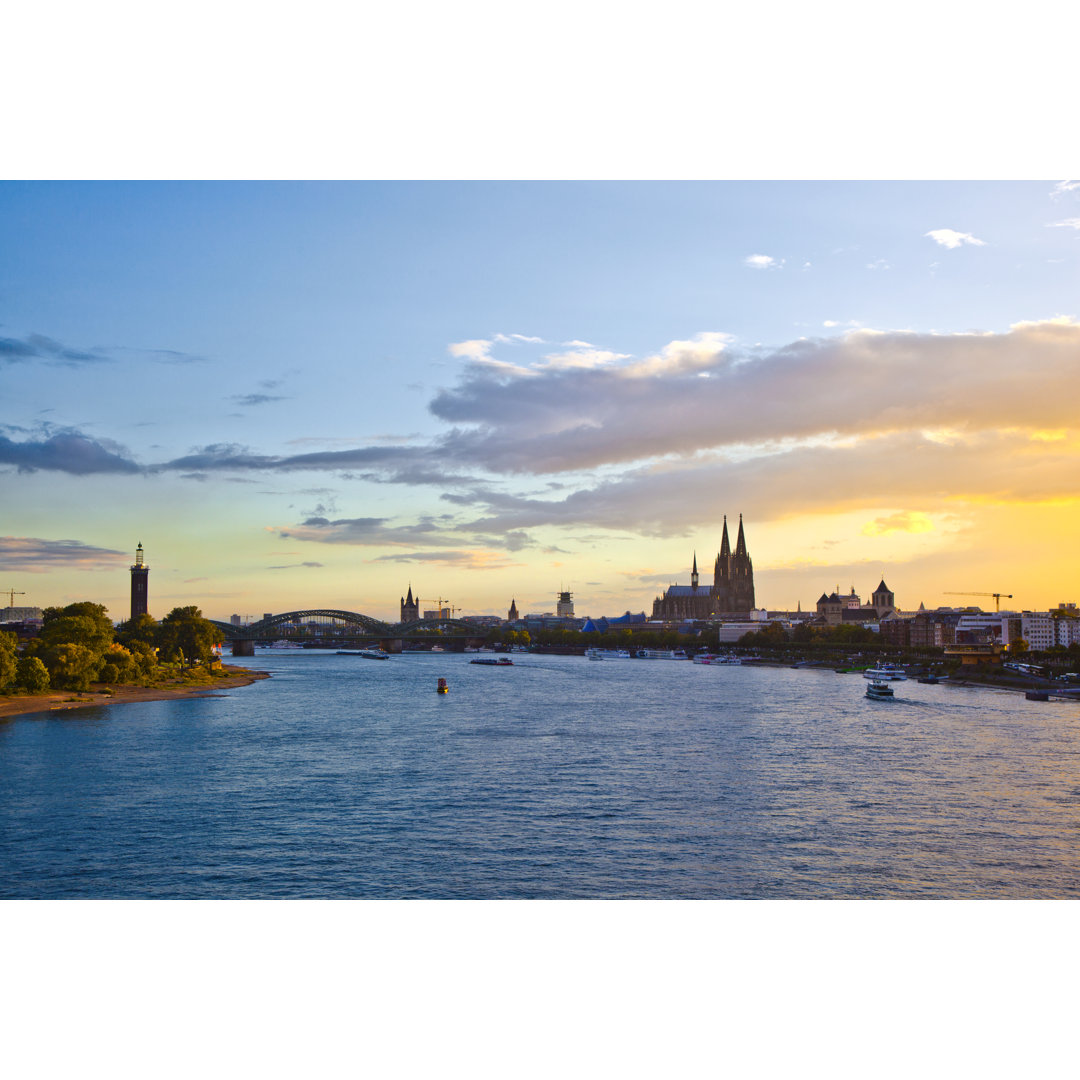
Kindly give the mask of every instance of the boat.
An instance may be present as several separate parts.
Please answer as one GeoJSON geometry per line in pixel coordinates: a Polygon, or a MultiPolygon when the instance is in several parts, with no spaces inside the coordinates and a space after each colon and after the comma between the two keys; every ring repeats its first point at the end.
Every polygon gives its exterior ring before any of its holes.
{"type": "Polygon", "coordinates": [[[682,659],[686,659],[686,654],[682,649],[676,650],[654,649],[648,648],[640,651],[637,657],[647,659],[662,659],[667,660],[682,659]],[[678,653],[682,655],[675,655],[678,653]]]}
{"type": "Polygon", "coordinates": [[[448,693],[447,679],[440,677],[437,682],[437,693],[442,694],[448,693]]]}
{"type": "Polygon", "coordinates": [[[599,661],[605,659],[606,653],[607,651],[603,649],[594,647],[586,648],[585,655],[588,660],[595,661],[599,661]]]}
{"type": "Polygon", "coordinates": [[[918,677],[917,681],[922,684],[938,685],[945,677],[934,674],[930,674],[930,675],[918,677]]]}
{"type": "Polygon", "coordinates": [[[892,700],[894,697],[894,692],[887,682],[879,680],[874,680],[866,689],[866,697],[872,700],[892,700]]]}
{"type": "Polygon", "coordinates": [[[897,665],[886,663],[867,669],[863,673],[865,678],[869,680],[880,681],[902,681],[907,679],[907,675],[902,668],[897,665]]]}
{"type": "Polygon", "coordinates": [[[272,649],[299,649],[303,648],[302,644],[284,639],[280,639],[269,644],[265,647],[272,649]]]}
{"type": "Polygon", "coordinates": [[[358,656],[370,659],[386,660],[390,658],[390,655],[381,649],[365,649],[361,650],[338,650],[336,655],[347,655],[358,656]]]}
{"type": "Polygon", "coordinates": [[[472,659],[468,662],[472,664],[487,666],[513,666],[513,662],[508,656],[501,656],[497,658],[493,657],[480,657],[472,659]]]}

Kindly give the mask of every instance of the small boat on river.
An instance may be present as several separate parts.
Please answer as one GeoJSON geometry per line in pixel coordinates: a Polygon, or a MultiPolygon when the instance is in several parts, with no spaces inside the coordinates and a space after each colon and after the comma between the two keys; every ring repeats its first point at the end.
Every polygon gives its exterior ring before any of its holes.
{"type": "Polygon", "coordinates": [[[902,668],[894,664],[885,663],[868,669],[863,672],[865,678],[869,680],[880,681],[887,680],[898,681],[907,680],[907,675],[902,668]]]}
{"type": "Polygon", "coordinates": [[[497,658],[491,657],[480,657],[469,660],[471,664],[487,666],[513,666],[513,662],[508,656],[501,656],[497,658]]]}
{"type": "Polygon", "coordinates": [[[872,700],[894,700],[894,691],[886,681],[876,680],[866,687],[866,697],[872,700]]]}
{"type": "Polygon", "coordinates": [[[390,654],[380,649],[366,649],[362,650],[338,650],[336,655],[345,655],[358,656],[370,659],[386,660],[390,658],[390,654]]]}

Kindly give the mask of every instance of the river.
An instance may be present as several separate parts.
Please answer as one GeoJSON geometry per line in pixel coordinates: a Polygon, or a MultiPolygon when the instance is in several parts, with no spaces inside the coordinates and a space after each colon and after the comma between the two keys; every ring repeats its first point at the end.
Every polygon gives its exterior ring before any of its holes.
{"type": "Polygon", "coordinates": [[[0,722],[0,898],[1068,898],[1080,896],[1080,706],[1075,702],[1029,703],[1020,694],[902,682],[894,702],[868,702],[863,678],[829,671],[636,660],[591,662],[579,657],[515,655],[513,668],[472,666],[465,655],[417,654],[382,661],[300,650],[263,653],[240,663],[270,671],[273,678],[215,696],[30,715],[0,722]],[[449,694],[435,693],[437,677],[447,677],[449,694]]]}

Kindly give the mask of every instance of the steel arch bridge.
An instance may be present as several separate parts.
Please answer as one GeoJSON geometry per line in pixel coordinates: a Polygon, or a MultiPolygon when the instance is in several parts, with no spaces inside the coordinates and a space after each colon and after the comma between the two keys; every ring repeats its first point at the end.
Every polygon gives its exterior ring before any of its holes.
{"type": "Polygon", "coordinates": [[[210,620],[225,633],[228,640],[266,640],[297,635],[313,636],[312,631],[330,632],[336,636],[341,631],[371,635],[386,635],[391,629],[389,624],[360,613],[336,609],[305,609],[273,615],[243,627],[215,620],[210,620]]]}
{"type": "Polygon", "coordinates": [[[361,613],[335,609],[306,609],[273,615],[242,627],[216,620],[209,620],[224,633],[227,641],[263,641],[281,638],[296,639],[376,637],[383,639],[395,639],[426,636],[441,632],[441,636],[456,637],[475,637],[484,634],[476,627],[456,619],[413,620],[407,623],[390,624],[361,613]]]}

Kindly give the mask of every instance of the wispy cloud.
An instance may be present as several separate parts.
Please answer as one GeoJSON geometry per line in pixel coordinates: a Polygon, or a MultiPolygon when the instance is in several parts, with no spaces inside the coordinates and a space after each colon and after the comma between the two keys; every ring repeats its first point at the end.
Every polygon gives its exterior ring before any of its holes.
{"type": "Polygon", "coordinates": [[[1080,181],[1076,180],[1064,180],[1057,183],[1050,193],[1051,197],[1056,199],[1073,191],[1080,189],[1080,181]]]}
{"type": "Polygon", "coordinates": [[[323,568],[324,564],[320,562],[310,561],[272,566],[267,567],[268,570],[284,570],[296,568],[323,568]]]}
{"type": "Polygon", "coordinates": [[[1064,219],[1063,221],[1048,223],[1047,227],[1080,229],[1080,217],[1064,219]]]}
{"type": "Polygon", "coordinates": [[[109,360],[108,356],[100,349],[88,350],[70,348],[48,337],[38,334],[32,334],[24,338],[0,338],[0,362],[16,362],[32,360],[43,360],[49,362],[73,365],[104,362],[109,360]]]}
{"type": "Polygon", "coordinates": [[[23,573],[46,573],[62,568],[76,568],[84,570],[103,569],[116,570],[118,566],[130,559],[130,554],[110,549],[106,549],[75,540],[53,540],[37,538],[0,536],[0,569],[16,571],[23,573]]]}
{"type": "Polygon", "coordinates": [[[229,399],[240,405],[246,407],[252,407],[265,404],[287,400],[286,397],[257,393],[242,395],[234,395],[229,399]]]}
{"type": "Polygon", "coordinates": [[[420,551],[404,553],[393,553],[376,557],[372,562],[377,563],[387,562],[400,563],[434,563],[472,570],[499,570],[522,564],[513,562],[496,552],[484,551],[457,550],[453,551],[420,551]]]}
{"type": "Polygon", "coordinates": [[[87,475],[97,473],[137,473],[143,470],[120,445],[107,440],[94,440],[78,432],[66,431],[17,443],[0,435],[0,464],[14,465],[20,472],[31,472],[39,470],[64,472],[75,475],[87,475]]]}
{"type": "Polygon", "coordinates": [[[986,242],[968,233],[963,233],[952,229],[944,228],[929,231],[923,235],[932,239],[938,244],[949,249],[954,249],[964,245],[985,246],[986,242]]]}

